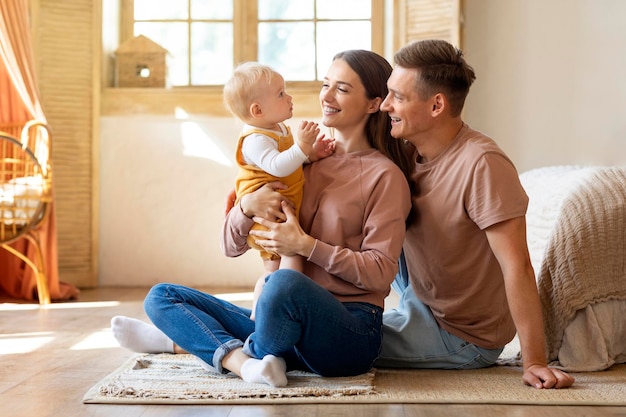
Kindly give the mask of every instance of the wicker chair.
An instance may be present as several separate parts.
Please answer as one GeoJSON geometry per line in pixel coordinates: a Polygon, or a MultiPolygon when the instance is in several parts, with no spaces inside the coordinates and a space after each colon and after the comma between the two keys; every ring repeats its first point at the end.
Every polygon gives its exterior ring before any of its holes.
{"type": "Polygon", "coordinates": [[[0,126],[0,246],[24,261],[35,272],[39,304],[43,305],[51,303],[39,233],[39,227],[47,217],[52,199],[52,174],[49,162],[51,154],[51,136],[47,125],[38,121],[30,121],[20,128],[8,126],[0,126]],[[11,244],[23,238],[31,242],[35,249],[34,259],[30,259],[27,255],[15,249],[11,244]],[[1,130],[12,130],[9,134],[1,130]]]}

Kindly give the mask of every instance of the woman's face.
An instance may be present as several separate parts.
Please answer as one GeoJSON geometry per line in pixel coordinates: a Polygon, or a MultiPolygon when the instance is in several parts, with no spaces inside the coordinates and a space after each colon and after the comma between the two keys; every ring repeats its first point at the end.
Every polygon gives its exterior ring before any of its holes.
{"type": "Polygon", "coordinates": [[[365,89],[357,73],[340,57],[332,62],[325,77],[320,94],[320,101],[322,109],[322,123],[326,126],[339,130],[353,128],[366,122],[370,114],[378,110],[377,101],[367,97],[365,89]]]}

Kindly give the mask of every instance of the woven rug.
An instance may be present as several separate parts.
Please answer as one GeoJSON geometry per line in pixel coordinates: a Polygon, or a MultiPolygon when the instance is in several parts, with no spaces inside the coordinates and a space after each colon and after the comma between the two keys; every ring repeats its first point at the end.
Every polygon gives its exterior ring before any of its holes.
{"type": "Polygon", "coordinates": [[[84,396],[83,403],[156,404],[232,404],[327,403],[436,403],[497,404],[604,405],[626,405],[626,365],[615,366],[606,371],[574,374],[576,382],[572,388],[561,390],[538,390],[524,385],[521,379],[521,368],[513,366],[499,366],[478,370],[451,371],[435,370],[404,370],[376,369],[369,373],[350,378],[324,378],[310,373],[298,372],[288,372],[289,385],[283,388],[272,388],[266,385],[245,383],[235,376],[212,374],[203,369],[191,355],[138,355],[130,359],[120,368],[93,386],[84,396]]]}

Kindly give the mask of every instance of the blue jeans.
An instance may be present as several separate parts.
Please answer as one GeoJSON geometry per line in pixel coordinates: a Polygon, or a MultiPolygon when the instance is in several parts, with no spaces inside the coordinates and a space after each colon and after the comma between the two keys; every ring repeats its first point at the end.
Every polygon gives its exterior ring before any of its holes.
{"type": "Polygon", "coordinates": [[[250,320],[250,310],[187,287],[170,284],[157,284],[150,291],[145,300],[145,310],[152,322],[179,346],[215,368],[215,372],[224,372],[221,363],[225,355],[236,348],[243,347],[245,353],[254,358],[261,358],[269,354],[285,358],[289,369],[303,369],[325,376],[350,376],[369,371],[380,351],[382,336],[382,308],[365,303],[341,303],[329,292],[301,273],[291,270],[278,270],[267,277],[265,285],[257,303],[256,321],[250,320]]]}
{"type": "Polygon", "coordinates": [[[486,349],[468,342],[448,332],[439,326],[430,309],[418,299],[409,282],[405,258],[403,253],[399,261],[399,271],[392,286],[394,290],[400,294],[399,304],[397,309],[386,311],[383,316],[383,345],[380,356],[374,366],[381,367],[448,369],[472,369],[488,367],[494,364],[503,349],[486,349]]]}

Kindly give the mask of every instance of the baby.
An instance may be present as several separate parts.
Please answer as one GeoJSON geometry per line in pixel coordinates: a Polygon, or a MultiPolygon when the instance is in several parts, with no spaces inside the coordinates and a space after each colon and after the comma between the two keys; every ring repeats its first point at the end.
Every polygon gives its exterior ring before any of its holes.
{"type": "MultiPolygon", "coordinates": [[[[278,190],[292,202],[296,216],[298,216],[302,197],[304,177],[302,165],[331,155],[334,151],[334,140],[321,135],[318,124],[310,121],[302,121],[298,128],[297,140],[295,141],[288,126],[283,122],[293,116],[292,97],[286,93],[284,78],[270,67],[254,62],[247,62],[236,67],[230,80],[225,84],[223,92],[225,105],[234,116],[241,120],[244,124],[236,149],[236,161],[240,168],[235,187],[237,204],[243,195],[254,191],[266,184],[278,180],[288,187],[283,190],[278,190]]],[[[257,282],[255,286],[251,318],[254,319],[256,303],[267,275],[280,268],[286,268],[303,271],[303,260],[298,256],[279,256],[260,247],[254,241],[254,237],[250,236],[247,241],[250,247],[259,250],[263,260],[265,274],[257,282]]],[[[253,228],[260,229],[264,227],[256,223],[253,228]]]]}

